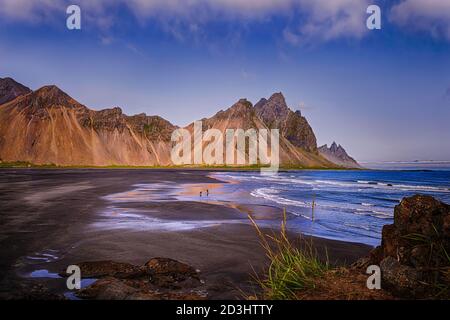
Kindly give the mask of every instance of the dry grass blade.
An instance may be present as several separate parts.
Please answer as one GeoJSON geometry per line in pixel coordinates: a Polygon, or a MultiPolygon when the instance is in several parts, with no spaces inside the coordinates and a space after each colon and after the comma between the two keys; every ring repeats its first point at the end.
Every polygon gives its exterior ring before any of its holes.
{"type": "Polygon", "coordinates": [[[248,216],[259,237],[261,244],[265,251],[270,263],[267,273],[263,278],[257,276],[255,278],[262,290],[264,299],[296,299],[298,291],[311,289],[315,287],[316,280],[320,278],[329,268],[328,263],[323,263],[318,259],[317,254],[313,248],[312,241],[309,243],[302,240],[303,246],[296,246],[288,239],[286,211],[284,210],[280,233],[271,235],[265,234],[251,216],[248,216]]]}

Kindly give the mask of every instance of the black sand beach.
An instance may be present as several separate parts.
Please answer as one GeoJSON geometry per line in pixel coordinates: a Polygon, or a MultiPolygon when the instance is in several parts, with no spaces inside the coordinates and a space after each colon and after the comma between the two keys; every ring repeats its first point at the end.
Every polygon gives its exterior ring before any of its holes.
{"type": "MultiPolygon", "coordinates": [[[[62,294],[66,292],[65,279],[54,276],[69,265],[84,261],[109,260],[141,264],[153,257],[166,257],[184,262],[201,271],[201,277],[205,280],[210,299],[242,299],[242,292],[251,293],[253,289],[250,283],[253,270],[261,270],[267,262],[254,228],[249,224],[245,208],[236,203],[226,206],[219,204],[194,201],[179,201],[167,195],[164,189],[168,185],[205,185],[205,190],[218,181],[208,177],[209,172],[201,170],[87,169],[69,170],[5,169],[0,171],[0,298],[20,297],[21,292],[36,284],[41,284],[52,293],[62,294]],[[146,201],[129,203],[125,200],[113,205],[106,196],[133,190],[136,184],[155,184],[146,201]],[[132,224],[115,212],[116,208],[140,213],[131,216],[132,224]],[[152,220],[162,224],[158,224],[152,225],[152,220]]],[[[348,264],[367,254],[371,248],[366,245],[314,238],[314,245],[322,252],[326,249],[331,263],[348,264]]],[[[281,221],[282,212],[274,208],[259,208],[271,212],[263,216],[281,221]]]]}

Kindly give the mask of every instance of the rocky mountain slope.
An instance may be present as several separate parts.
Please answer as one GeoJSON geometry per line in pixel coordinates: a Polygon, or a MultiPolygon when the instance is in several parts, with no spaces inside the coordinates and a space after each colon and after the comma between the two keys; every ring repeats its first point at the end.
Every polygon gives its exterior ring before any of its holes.
{"type": "Polygon", "coordinates": [[[0,78],[0,105],[15,99],[16,97],[32,92],[29,88],[22,85],[10,78],[0,78]]]}
{"type": "MultiPolygon", "coordinates": [[[[240,129],[247,130],[252,128],[257,130],[262,129],[280,129],[280,163],[285,166],[319,167],[324,168],[335,167],[336,165],[330,162],[318,154],[316,144],[312,145],[305,149],[291,142],[283,133],[287,131],[284,122],[281,128],[278,123],[272,122],[268,125],[264,118],[257,115],[262,108],[253,107],[252,103],[245,99],[241,99],[228,109],[224,111],[220,111],[210,118],[203,120],[203,131],[212,128],[219,129],[223,134],[228,129],[240,129]]],[[[306,146],[309,141],[310,136],[303,140],[293,141],[306,146]]],[[[280,94],[273,95],[280,98],[284,101],[284,97],[280,94]]],[[[293,113],[287,108],[286,113],[293,113]]],[[[315,143],[315,137],[311,130],[312,136],[315,143]]],[[[188,128],[192,131],[192,123],[188,128]]],[[[267,102],[273,102],[272,98],[267,102]]],[[[270,141],[268,145],[270,150],[270,141]]],[[[270,109],[268,104],[267,109],[270,109]]]]}
{"type": "Polygon", "coordinates": [[[340,166],[348,168],[362,168],[356,161],[356,160],[349,156],[344,148],[340,145],[337,145],[334,141],[328,149],[328,145],[324,145],[318,148],[319,154],[328,160],[340,166]]]}
{"type": "Polygon", "coordinates": [[[97,166],[118,165],[170,165],[171,133],[175,127],[159,117],[150,117],[143,114],[137,116],[129,117],[123,114],[121,108],[116,108],[99,111],[93,111],[80,104],[58,88],[54,86],[46,86],[34,92],[21,96],[10,102],[0,106],[0,157],[2,161],[25,161],[37,164],[78,165],[93,165],[97,166]]]}
{"type": "MultiPolygon", "coordinates": [[[[5,101],[0,107],[0,160],[8,162],[23,161],[38,164],[102,166],[118,165],[141,166],[172,166],[170,155],[172,149],[171,134],[177,127],[157,116],[149,116],[142,114],[131,116],[124,115],[120,108],[116,108],[94,111],[76,101],[56,86],[45,86],[33,92],[9,78],[0,80],[0,101],[5,101]]],[[[328,168],[347,164],[351,162],[334,162],[334,158],[328,159],[318,151],[315,134],[307,121],[300,113],[289,109],[282,94],[278,92],[267,100],[263,99],[254,106],[249,101],[242,99],[226,110],[219,112],[208,119],[202,119],[204,130],[215,128],[224,133],[226,129],[280,129],[280,161],[283,166],[328,168]]],[[[187,129],[193,131],[192,123],[187,129]]]]}
{"type": "Polygon", "coordinates": [[[309,152],[316,153],[317,151],[317,143],[315,135],[307,120],[301,115],[300,111],[293,112],[287,105],[284,96],[280,93],[275,93],[267,100],[263,98],[255,106],[256,113],[267,125],[271,129],[280,129],[280,134],[295,146],[309,152]]]}

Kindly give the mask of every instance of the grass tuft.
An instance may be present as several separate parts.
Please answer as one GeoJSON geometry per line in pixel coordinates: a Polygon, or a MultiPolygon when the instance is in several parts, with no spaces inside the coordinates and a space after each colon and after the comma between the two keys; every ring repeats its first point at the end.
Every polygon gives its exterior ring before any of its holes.
{"type": "Polygon", "coordinates": [[[433,298],[450,297],[450,255],[445,246],[448,240],[440,233],[434,225],[432,225],[434,232],[432,235],[426,235],[417,233],[413,233],[403,236],[406,239],[410,241],[412,245],[421,245],[426,247],[428,252],[428,258],[426,264],[419,269],[425,271],[428,277],[428,281],[425,283],[434,291],[433,298]]]}
{"type": "Polygon", "coordinates": [[[263,292],[263,299],[278,300],[289,300],[296,299],[298,291],[314,289],[317,281],[329,268],[328,262],[324,263],[319,260],[317,253],[313,248],[312,243],[306,243],[300,247],[294,245],[288,238],[286,230],[286,211],[284,210],[282,226],[279,234],[268,235],[263,233],[251,216],[249,218],[256,230],[270,263],[267,273],[263,278],[256,276],[255,279],[257,283],[261,288],[263,292]]]}

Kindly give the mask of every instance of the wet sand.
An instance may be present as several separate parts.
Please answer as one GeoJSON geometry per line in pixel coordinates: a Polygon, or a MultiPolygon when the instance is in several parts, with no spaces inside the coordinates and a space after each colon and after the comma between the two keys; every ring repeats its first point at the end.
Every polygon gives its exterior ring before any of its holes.
{"type": "MultiPolygon", "coordinates": [[[[197,194],[202,185],[213,193],[220,189],[220,183],[208,177],[209,172],[202,170],[102,170],[98,169],[62,170],[5,169],[0,171],[0,294],[2,298],[13,296],[23,288],[39,282],[56,294],[66,292],[64,279],[50,278],[70,265],[83,261],[108,260],[142,264],[153,257],[167,257],[187,263],[200,270],[211,299],[242,298],[242,292],[251,293],[253,289],[250,283],[253,270],[261,271],[267,262],[254,229],[248,222],[247,213],[260,213],[255,217],[261,221],[269,219],[281,221],[282,211],[271,207],[250,208],[237,203],[224,203],[189,201],[180,201],[166,192],[173,186],[192,185],[184,191],[189,195],[197,194]],[[146,197],[141,201],[130,201],[125,197],[119,202],[112,201],[111,196],[135,191],[137,185],[154,185],[153,189],[137,195],[146,197]],[[32,272],[40,277],[29,278],[32,272]]],[[[348,264],[367,254],[371,247],[364,245],[314,238],[314,244],[322,254],[326,246],[331,263],[348,264]]]]}

